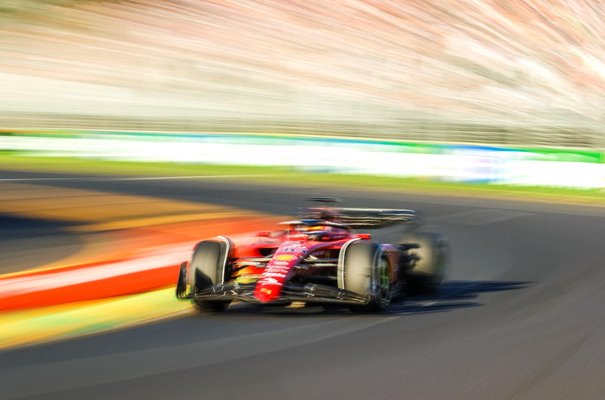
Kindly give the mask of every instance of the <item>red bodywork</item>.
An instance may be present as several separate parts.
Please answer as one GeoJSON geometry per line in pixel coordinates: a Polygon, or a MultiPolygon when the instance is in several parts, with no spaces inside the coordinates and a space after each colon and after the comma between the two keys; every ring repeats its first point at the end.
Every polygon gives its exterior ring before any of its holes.
{"type": "MultiPolygon", "coordinates": [[[[212,312],[224,310],[232,300],[276,305],[296,302],[326,304],[346,304],[351,307],[374,308],[382,309],[390,304],[391,298],[400,295],[407,286],[407,277],[415,267],[419,256],[408,251],[420,247],[415,241],[417,237],[425,241],[434,239],[434,235],[420,234],[410,236],[410,243],[396,244],[381,244],[372,240],[371,235],[356,233],[353,228],[374,229],[405,222],[412,228],[418,227],[419,219],[414,211],[405,209],[383,209],[316,207],[301,210],[302,219],[281,223],[282,229],[271,232],[261,232],[235,240],[222,236],[198,242],[193,253],[191,263],[182,262],[175,295],[180,299],[191,299],[201,308],[212,312]]],[[[335,202],[328,198],[314,198],[313,202],[335,202]]]]}
{"type": "Polygon", "coordinates": [[[348,241],[355,238],[369,238],[369,235],[357,235],[346,229],[329,226],[316,231],[303,232],[292,227],[286,230],[269,233],[265,232],[257,234],[257,240],[247,245],[236,245],[238,259],[261,257],[274,247],[275,251],[265,268],[258,268],[252,265],[243,268],[238,271],[238,276],[242,276],[242,272],[253,277],[258,276],[254,293],[255,298],[264,303],[270,302],[279,298],[284,284],[291,276],[293,268],[299,264],[303,258],[316,253],[321,252],[323,256],[331,251],[338,251],[348,241]]]}
{"type": "MultiPolygon", "coordinates": [[[[300,226],[290,225],[288,229],[272,232],[260,232],[251,239],[234,242],[232,258],[240,260],[238,267],[227,280],[233,279],[237,282],[247,283],[256,282],[254,295],[261,303],[268,303],[279,298],[284,284],[293,276],[295,267],[300,265],[302,260],[310,256],[322,259],[337,259],[341,248],[348,242],[354,240],[371,240],[371,234],[359,234],[345,227],[327,226],[314,227],[302,232],[300,226]],[[270,256],[270,260],[264,266],[258,266],[253,260],[270,256]],[[246,260],[252,260],[247,266],[246,260]]],[[[389,254],[389,258],[398,257],[397,249],[389,245],[383,245],[384,250],[389,254]]],[[[396,265],[397,260],[391,259],[389,264],[396,265]]],[[[301,274],[300,269],[296,273],[301,274]]]]}

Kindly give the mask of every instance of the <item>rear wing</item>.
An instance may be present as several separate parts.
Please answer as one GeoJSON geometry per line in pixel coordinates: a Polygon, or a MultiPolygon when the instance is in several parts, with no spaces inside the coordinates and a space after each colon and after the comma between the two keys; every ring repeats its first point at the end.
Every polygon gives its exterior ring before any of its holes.
{"type": "Polygon", "coordinates": [[[337,208],[335,209],[340,215],[340,222],[353,228],[366,229],[372,229],[381,228],[400,223],[404,223],[418,225],[422,224],[422,216],[412,210],[406,209],[385,209],[363,208],[337,208]]]}
{"type": "Polygon", "coordinates": [[[303,213],[309,216],[318,217],[322,217],[328,210],[331,215],[338,223],[359,229],[376,229],[400,223],[404,223],[412,225],[420,225],[424,222],[422,216],[413,210],[405,209],[388,209],[366,208],[345,208],[333,207],[328,208],[316,207],[303,209],[303,213]]]}

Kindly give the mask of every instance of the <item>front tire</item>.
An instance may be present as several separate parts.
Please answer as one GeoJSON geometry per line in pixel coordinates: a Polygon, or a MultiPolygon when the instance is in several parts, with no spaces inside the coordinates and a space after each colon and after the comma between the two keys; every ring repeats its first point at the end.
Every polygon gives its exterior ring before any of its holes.
{"type": "Polygon", "coordinates": [[[198,309],[208,312],[220,312],[225,310],[232,300],[202,300],[195,295],[218,283],[223,283],[224,279],[226,259],[228,255],[230,245],[228,241],[209,240],[200,242],[196,247],[193,254],[190,266],[190,275],[189,279],[193,294],[193,301],[198,309]]]}
{"type": "Polygon", "coordinates": [[[356,293],[367,297],[369,301],[365,304],[355,305],[350,305],[349,309],[354,312],[373,312],[386,310],[390,306],[392,295],[392,289],[390,279],[390,266],[386,254],[381,251],[380,244],[364,241],[360,241],[353,243],[346,248],[345,252],[343,265],[344,273],[344,289],[352,291],[356,293]]]}

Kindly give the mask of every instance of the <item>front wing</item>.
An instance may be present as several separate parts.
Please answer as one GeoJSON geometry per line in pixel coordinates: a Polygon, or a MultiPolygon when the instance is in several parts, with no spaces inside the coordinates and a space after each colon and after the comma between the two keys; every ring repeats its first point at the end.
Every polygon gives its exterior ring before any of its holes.
{"type": "Polygon", "coordinates": [[[343,304],[367,304],[369,300],[368,297],[346,290],[324,285],[314,284],[297,285],[293,284],[286,284],[282,289],[280,297],[276,300],[269,303],[261,303],[254,295],[256,284],[242,284],[234,283],[232,284],[222,284],[211,286],[197,293],[187,296],[190,298],[203,301],[237,300],[251,303],[264,304],[285,304],[298,301],[303,302],[343,304]]]}

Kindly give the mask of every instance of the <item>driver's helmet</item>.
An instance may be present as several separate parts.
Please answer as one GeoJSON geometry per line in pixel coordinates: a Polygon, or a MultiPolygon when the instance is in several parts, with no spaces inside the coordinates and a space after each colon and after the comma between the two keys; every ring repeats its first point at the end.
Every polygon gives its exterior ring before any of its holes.
{"type": "Polygon", "coordinates": [[[320,224],[316,225],[307,227],[306,234],[310,240],[324,240],[328,238],[332,231],[332,227],[330,226],[320,224]]]}

